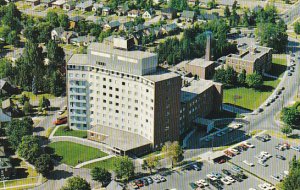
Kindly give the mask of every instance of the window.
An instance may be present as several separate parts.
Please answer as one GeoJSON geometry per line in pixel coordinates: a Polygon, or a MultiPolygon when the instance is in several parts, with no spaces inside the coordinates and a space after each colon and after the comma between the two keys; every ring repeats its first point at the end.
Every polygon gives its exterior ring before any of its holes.
{"type": "Polygon", "coordinates": [[[103,103],[106,103],[106,100],[103,100],[103,103]]]}
{"type": "Polygon", "coordinates": [[[116,91],[119,91],[119,88],[115,88],[116,91]]]}
{"type": "Polygon", "coordinates": [[[96,64],[102,66],[106,66],[106,63],[97,61],[96,60],[96,64]]]}
{"type": "Polygon", "coordinates": [[[115,110],[116,113],[119,113],[119,110],[115,110]]]}
{"type": "Polygon", "coordinates": [[[103,85],[103,88],[106,88],[106,85],[103,85]]]}
{"type": "Polygon", "coordinates": [[[122,85],[125,85],[125,82],[122,82],[122,85]]]}
{"type": "Polygon", "coordinates": [[[106,81],[106,78],[103,78],[103,81],[106,81]]]}
{"type": "Polygon", "coordinates": [[[116,95],[116,98],[119,99],[119,97],[120,96],[116,95]]]}
{"type": "Polygon", "coordinates": [[[146,92],[149,92],[149,89],[146,89],[146,92]]]}

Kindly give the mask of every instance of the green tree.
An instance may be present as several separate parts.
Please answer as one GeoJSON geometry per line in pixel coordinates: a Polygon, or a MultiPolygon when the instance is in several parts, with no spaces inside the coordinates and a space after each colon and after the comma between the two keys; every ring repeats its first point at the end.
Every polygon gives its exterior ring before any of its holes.
{"type": "Polygon", "coordinates": [[[21,101],[19,102],[23,105],[26,103],[24,102],[29,102],[30,98],[29,100],[29,96],[28,98],[25,94],[22,94],[19,101],[21,101]]]}
{"type": "Polygon", "coordinates": [[[105,31],[101,31],[101,32],[98,39],[100,41],[98,42],[103,42],[103,41],[105,38],[110,36],[112,32],[109,30],[105,31]]]}
{"type": "Polygon", "coordinates": [[[21,138],[23,139],[22,140],[18,147],[17,151],[19,155],[31,163],[34,163],[38,157],[42,154],[42,150],[40,144],[40,140],[38,136],[25,136],[21,138]]]}
{"type": "Polygon", "coordinates": [[[43,154],[39,156],[34,163],[34,165],[38,173],[42,174],[43,176],[47,176],[52,170],[53,172],[54,166],[54,164],[52,160],[50,155],[48,154],[43,154]]]}
{"type": "Polygon", "coordinates": [[[131,159],[127,156],[122,156],[124,157],[118,157],[115,163],[115,172],[117,177],[120,178],[124,178],[128,181],[130,177],[132,177],[134,174],[134,165],[131,159]]]}
{"type": "Polygon", "coordinates": [[[142,168],[145,170],[148,170],[149,169],[151,174],[152,174],[152,170],[156,168],[159,164],[159,158],[156,156],[153,156],[149,157],[143,160],[142,168]]]}
{"type": "Polygon", "coordinates": [[[64,67],[65,59],[65,54],[63,48],[59,47],[53,40],[50,40],[47,45],[47,57],[49,60],[49,66],[48,73],[52,73],[59,69],[64,67]]]}
{"type": "Polygon", "coordinates": [[[43,96],[43,97],[39,99],[39,107],[48,109],[50,107],[50,103],[49,99],[48,99],[43,96]]]}
{"type": "Polygon", "coordinates": [[[23,109],[24,114],[27,115],[31,112],[32,108],[32,107],[29,102],[30,101],[26,101],[24,104],[23,109]]]}
{"type": "Polygon", "coordinates": [[[51,74],[50,83],[50,90],[51,94],[56,95],[54,96],[58,96],[62,94],[65,90],[65,86],[66,82],[65,81],[65,77],[63,76],[62,75],[59,71],[55,71],[57,72],[53,72],[52,76],[51,74]]]}
{"type": "Polygon", "coordinates": [[[300,175],[300,161],[298,160],[296,160],[296,156],[294,156],[292,160],[290,162],[289,171],[289,175],[283,180],[282,184],[280,184],[282,190],[296,190],[300,189],[300,181],[299,183],[300,175]]]}
{"type": "Polygon", "coordinates": [[[65,28],[63,29],[68,29],[69,27],[69,20],[68,15],[64,14],[60,14],[58,17],[59,26],[65,28]]]}
{"type": "Polygon", "coordinates": [[[297,108],[293,107],[285,107],[281,112],[281,120],[286,124],[289,126],[296,128],[300,129],[299,128],[300,120],[300,112],[297,108]]]}
{"type": "Polygon", "coordinates": [[[38,42],[39,31],[37,27],[33,26],[27,26],[24,30],[23,35],[24,33],[24,37],[28,40],[36,43],[37,42],[38,42]]]}
{"type": "Polygon", "coordinates": [[[61,190],[91,190],[91,186],[90,185],[85,179],[81,178],[78,175],[77,177],[73,177],[67,180],[67,184],[63,187],[62,186],[61,190]]]}
{"type": "Polygon", "coordinates": [[[103,187],[103,184],[106,184],[111,181],[111,177],[112,177],[111,173],[107,170],[104,168],[96,167],[92,169],[91,173],[92,179],[101,183],[103,187]]]}
{"type": "Polygon", "coordinates": [[[259,74],[255,72],[255,73],[247,75],[246,78],[246,83],[250,88],[254,88],[257,89],[262,87],[263,83],[263,79],[262,75],[259,74]]]}
{"type": "Polygon", "coordinates": [[[210,9],[212,9],[216,8],[217,4],[215,0],[212,0],[207,3],[207,7],[210,9]]]}
{"type": "Polygon", "coordinates": [[[237,80],[237,82],[241,85],[245,85],[246,79],[246,70],[244,69],[243,68],[242,73],[239,74],[237,80]]]}
{"type": "Polygon", "coordinates": [[[0,78],[4,78],[8,77],[12,78],[14,75],[13,69],[11,61],[7,60],[9,59],[3,58],[1,59],[0,60],[0,78]]]}
{"type": "Polygon", "coordinates": [[[38,39],[37,37],[38,42],[43,43],[47,43],[51,37],[51,31],[53,28],[51,25],[51,23],[45,22],[40,22],[37,27],[39,32],[39,34],[38,39]]]}
{"type": "Polygon", "coordinates": [[[295,22],[294,27],[294,31],[296,34],[300,34],[300,22],[296,21],[298,22],[295,22]]]}
{"type": "Polygon", "coordinates": [[[48,11],[46,15],[45,20],[53,26],[51,27],[58,27],[60,25],[58,15],[57,13],[52,11],[48,11]]]}
{"type": "Polygon", "coordinates": [[[134,25],[136,25],[143,24],[145,21],[145,19],[139,16],[137,17],[135,17],[134,20],[134,25]]]}
{"type": "Polygon", "coordinates": [[[287,125],[281,128],[281,132],[287,136],[292,133],[293,129],[289,126],[287,125]]]}
{"type": "Polygon", "coordinates": [[[228,5],[226,5],[224,12],[224,16],[227,18],[229,18],[231,15],[231,13],[228,5]]]}
{"type": "Polygon", "coordinates": [[[30,135],[32,135],[33,131],[33,122],[31,118],[24,118],[23,120],[15,119],[14,119],[6,125],[5,131],[9,142],[12,148],[12,149],[17,150],[18,147],[21,142],[23,136],[30,135]]]}
{"type": "Polygon", "coordinates": [[[173,141],[175,142],[166,142],[164,146],[162,148],[162,152],[165,158],[169,158],[171,160],[172,164],[172,169],[175,163],[176,164],[183,155],[183,151],[181,147],[177,141],[173,141]]]}
{"type": "Polygon", "coordinates": [[[20,38],[15,30],[11,31],[8,35],[6,39],[6,42],[11,45],[18,46],[20,41],[20,38]]]}

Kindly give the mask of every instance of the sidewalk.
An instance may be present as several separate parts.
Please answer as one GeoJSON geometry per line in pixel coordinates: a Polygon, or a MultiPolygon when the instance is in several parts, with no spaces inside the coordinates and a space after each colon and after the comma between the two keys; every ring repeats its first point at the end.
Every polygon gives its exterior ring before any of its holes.
{"type": "Polygon", "coordinates": [[[109,155],[104,157],[103,157],[87,161],[79,164],[74,167],[75,168],[77,169],[89,164],[94,163],[96,162],[105,160],[116,156],[112,155],[109,155]]]}

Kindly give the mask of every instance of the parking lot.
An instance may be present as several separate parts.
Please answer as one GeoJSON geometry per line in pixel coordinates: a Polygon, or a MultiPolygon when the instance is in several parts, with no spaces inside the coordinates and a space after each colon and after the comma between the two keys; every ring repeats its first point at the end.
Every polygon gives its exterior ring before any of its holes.
{"type": "MultiPolygon", "coordinates": [[[[190,183],[198,181],[198,180],[207,178],[206,175],[212,172],[216,172],[220,173],[225,176],[222,172],[221,170],[224,169],[231,170],[232,166],[232,165],[228,163],[222,164],[213,164],[206,162],[202,163],[204,164],[199,164],[197,165],[201,166],[201,170],[197,171],[192,169],[188,170],[189,169],[184,169],[180,171],[173,171],[169,173],[164,176],[165,177],[167,181],[166,182],[156,183],[151,184],[147,186],[142,187],[139,189],[157,189],[162,190],[175,188],[178,190],[187,190],[192,189],[189,184],[190,183]]],[[[243,187],[243,189],[255,188],[258,184],[263,183],[255,177],[245,174],[249,177],[241,182],[235,182],[230,185],[223,185],[223,189],[229,190],[233,190],[240,189],[240,187],[243,187]]],[[[210,184],[207,188],[206,186],[205,189],[217,189],[210,184]]]]}
{"type": "MultiPolygon", "coordinates": [[[[300,156],[300,152],[291,149],[282,151],[275,149],[275,146],[279,143],[285,143],[285,141],[273,137],[268,142],[262,142],[256,139],[252,139],[247,141],[256,146],[255,148],[251,148],[232,158],[231,161],[235,164],[268,181],[273,184],[280,183],[276,180],[272,178],[271,179],[271,175],[277,175],[289,169],[289,162],[295,154],[298,158],[300,156]],[[257,163],[258,159],[254,157],[258,155],[264,150],[273,156],[267,160],[265,164],[269,165],[265,167],[257,163]],[[254,165],[253,167],[246,165],[243,161],[246,160],[254,165]],[[285,157],[287,159],[283,160],[276,158],[276,155],[280,155],[285,157]]],[[[298,146],[295,144],[291,144],[289,145],[293,145],[298,146]]]]}

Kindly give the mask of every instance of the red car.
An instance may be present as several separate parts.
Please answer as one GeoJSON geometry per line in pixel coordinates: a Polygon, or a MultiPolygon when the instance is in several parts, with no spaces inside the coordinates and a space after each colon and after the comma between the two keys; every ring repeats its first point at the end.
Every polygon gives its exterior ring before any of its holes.
{"type": "Polygon", "coordinates": [[[60,117],[56,119],[53,123],[53,124],[57,125],[66,124],[67,122],[67,117],[60,117]]]}
{"type": "Polygon", "coordinates": [[[224,159],[222,159],[217,162],[220,164],[222,164],[226,162],[226,160],[224,159]]]}
{"type": "Polygon", "coordinates": [[[140,180],[136,180],[135,183],[138,187],[143,187],[144,185],[142,181],[140,180]]]}

